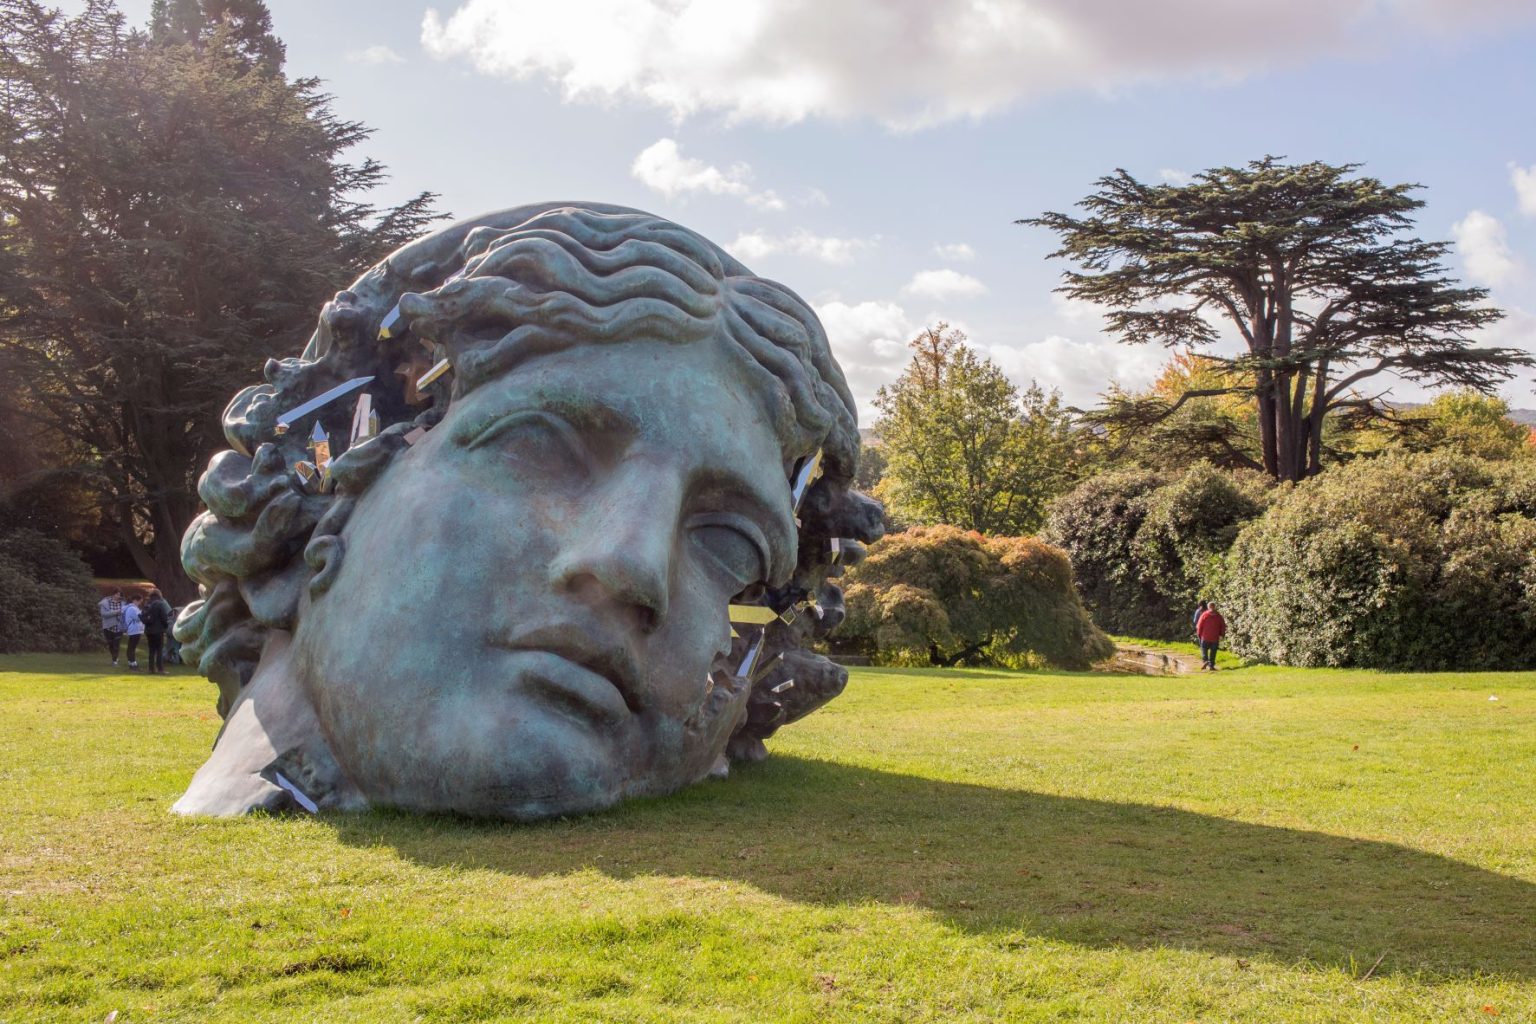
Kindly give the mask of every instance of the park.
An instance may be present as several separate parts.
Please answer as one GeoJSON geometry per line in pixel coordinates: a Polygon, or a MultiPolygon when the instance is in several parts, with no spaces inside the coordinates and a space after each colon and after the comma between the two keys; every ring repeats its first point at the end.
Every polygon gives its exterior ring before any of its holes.
{"type": "Polygon", "coordinates": [[[939,0],[896,14],[868,0],[724,5],[666,0],[457,0],[444,11],[410,0],[0,0],[0,778],[0,1024],[64,1021],[1536,1021],[1536,257],[1536,161],[1501,116],[1536,98],[1536,12],[1480,1],[1233,11],[1223,5],[939,0]],[[1050,158],[1017,160],[1021,140],[1058,144],[1050,158]]]}

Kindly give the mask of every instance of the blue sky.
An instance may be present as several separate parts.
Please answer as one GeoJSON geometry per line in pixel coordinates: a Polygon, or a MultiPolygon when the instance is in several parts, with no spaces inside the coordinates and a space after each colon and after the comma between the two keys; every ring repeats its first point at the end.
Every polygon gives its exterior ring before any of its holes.
{"type": "MultiPolygon", "coordinates": [[[[725,245],[757,272],[785,282],[817,306],[868,418],[868,398],[901,369],[909,335],[940,318],[959,325],[1021,384],[1034,377],[1077,403],[1091,402],[1112,377],[1131,386],[1147,383],[1166,353],[1126,347],[1102,336],[1098,315],[1052,296],[1060,267],[1044,260],[1053,238],[1012,220],[1072,204],[1117,165],[1151,180],[1272,154],[1362,164],[1370,175],[1426,185],[1419,235],[1458,242],[1452,270],[1491,289],[1510,316],[1489,339],[1536,351],[1536,0],[993,0],[438,0],[268,0],[293,73],[323,77],[340,113],[376,129],[365,150],[393,173],[381,202],[431,189],[456,217],[543,199],[591,199],[634,205],[679,220],[725,245]]],[[[1530,375],[1505,388],[1514,406],[1536,407],[1530,375]]],[[[142,23],[149,3],[131,0],[123,10],[142,23]]],[[[1417,400],[1423,392],[1400,384],[1394,396],[1417,400]]]]}

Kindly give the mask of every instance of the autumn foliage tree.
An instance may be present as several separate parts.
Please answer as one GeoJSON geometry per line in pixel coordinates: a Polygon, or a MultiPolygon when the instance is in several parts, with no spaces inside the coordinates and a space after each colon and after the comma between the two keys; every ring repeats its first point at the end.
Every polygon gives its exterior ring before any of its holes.
{"type": "Polygon", "coordinates": [[[1532,359],[1516,349],[1475,346],[1473,333],[1503,315],[1485,304],[1486,290],[1459,286],[1442,265],[1448,244],[1404,236],[1423,201],[1413,196],[1414,184],[1389,185],[1355,173],[1360,165],[1287,164],[1268,156],[1241,167],[1221,167],[1200,173],[1187,185],[1143,183],[1122,169],[1097,181],[1097,189],[1079,203],[1083,216],[1052,212],[1018,222],[1056,231],[1061,247],[1051,255],[1074,262],[1059,291],[1105,307],[1108,326],[1123,342],[1202,347],[1217,341],[1224,326],[1242,339],[1243,354],[1225,361],[1232,379],[1215,387],[1193,387],[1157,411],[1170,415],[1190,399],[1225,394],[1249,394],[1258,405],[1259,463],[1274,479],[1298,480],[1322,469],[1324,420],[1331,414],[1371,400],[1359,390],[1370,379],[1389,372],[1429,386],[1460,386],[1486,393],[1532,359]]]}
{"type": "Polygon", "coordinates": [[[1034,660],[1062,668],[1082,669],[1113,654],[1113,645],[1093,623],[1073,590],[1071,565],[1062,551],[1029,537],[988,537],[946,526],[932,526],[890,535],[872,546],[864,561],[848,571],[843,584],[847,613],[838,641],[884,662],[942,665],[1016,665],[1034,660]]]}
{"type": "Polygon", "coordinates": [[[129,31],[111,0],[88,0],[74,18],[32,0],[0,0],[0,366],[7,375],[2,400],[30,416],[33,431],[51,433],[70,461],[88,472],[118,534],[142,572],[180,600],[193,590],[179,568],[179,538],[197,510],[196,479],[209,453],[221,446],[218,414],[236,390],[256,380],[266,358],[299,350],[321,303],[357,272],[435,220],[429,194],[384,211],[361,200],[385,175],[379,163],[342,157],[370,133],[362,125],[337,118],[315,79],[289,79],[261,0],[178,0],[156,4],[150,33],[129,31]]]}

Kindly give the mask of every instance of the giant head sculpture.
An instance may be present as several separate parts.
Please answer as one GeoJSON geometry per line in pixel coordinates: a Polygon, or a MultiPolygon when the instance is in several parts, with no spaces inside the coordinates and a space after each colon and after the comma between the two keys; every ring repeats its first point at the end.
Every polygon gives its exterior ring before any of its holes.
{"type": "Polygon", "coordinates": [[[666,793],[765,754],[764,738],[840,693],[847,674],[807,648],[843,617],[835,576],[882,532],[880,506],[851,488],[859,447],[854,406],[815,313],[791,291],[754,275],[702,236],[644,212],[596,204],[549,204],[507,210],[442,230],[397,251],[326,305],[302,357],[268,362],[265,383],[241,391],[224,414],[229,449],[213,457],[199,487],[208,510],[186,533],[182,561],[205,595],[181,614],[175,634],[218,688],[225,726],[177,811],[229,815],[257,808],[351,809],[374,805],[522,819],[598,810],[628,796],[666,793]]]}

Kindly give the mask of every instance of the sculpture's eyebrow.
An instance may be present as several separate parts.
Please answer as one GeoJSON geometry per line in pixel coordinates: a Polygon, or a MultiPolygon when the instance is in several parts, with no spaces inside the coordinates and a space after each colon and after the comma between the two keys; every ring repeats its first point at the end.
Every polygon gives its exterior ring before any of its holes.
{"type": "Polygon", "coordinates": [[[553,415],[566,422],[576,432],[595,459],[604,460],[617,458],[639,432],[639,424],[635,419],[588,394],[553,394],[530,392],[509,395],[470,420],[460,424],[453,432],[453,441],[471,448],[511,419],[538,412],[553,415]]]}

